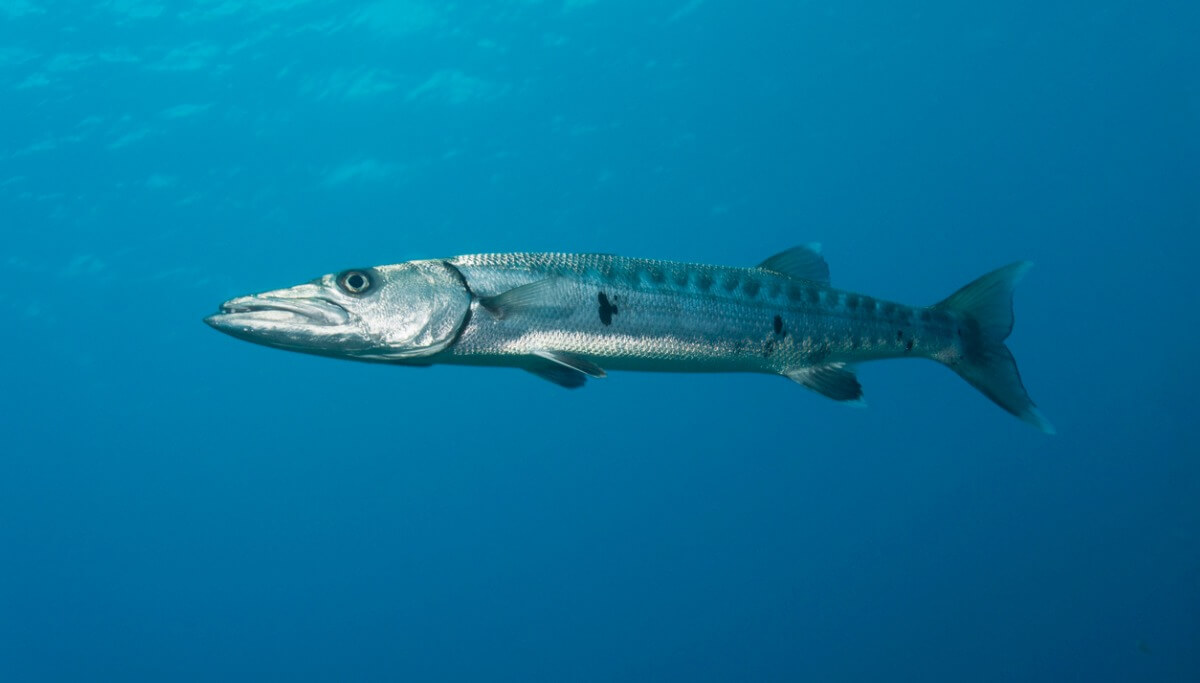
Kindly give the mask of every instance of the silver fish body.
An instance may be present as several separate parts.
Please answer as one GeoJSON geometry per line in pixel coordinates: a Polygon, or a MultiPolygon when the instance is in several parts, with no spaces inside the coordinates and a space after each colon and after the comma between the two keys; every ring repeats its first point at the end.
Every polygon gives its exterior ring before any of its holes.
{"type": "Polygon", "coordinates": [[[458,341],[433,360],[439,361],[518,365],[534,350],[551,349],[588,358],[608,369],[695,372],[758,372],[780,374],[798,367],[933,353],[953,346],[950,314],[921,316],[918,309],[850,294],[812,280],[802,280],[761,268],[740,268],[585,254],[500,254],[457,257],[449,262],[460,270],[477,298],[471,316],[458,341]],[[550,281],[543,291],[555,306],[532,306],[505,317],[490,316],[479,302],[521,286],[550,281]]]}
{"type": "Polygon", "coordinates": [[[469,255],[342,272],[297,287],[234,299],[206,321],[216,328],[247,340],[288,349],[379,362],[520,367],[565,387],[576,387],[611,370],[686,372],[753,372],[784,375],[837,401],[858,401],[863,393],[851,365],[865,361],[905,357],[928,358],[946,364],[1011,413],[1049,433],[1052,428],[1025,393],[1012,357],[1003,343],[1012,327],[1011,291],[1030,264],[1018,263],[992,272],[935,306],[913,307],[834,288],[829,284],[828,267],[814,245],[789,249],[754,267],[731,267],[622,257],[604,254],[509,253],[469,255]]]}

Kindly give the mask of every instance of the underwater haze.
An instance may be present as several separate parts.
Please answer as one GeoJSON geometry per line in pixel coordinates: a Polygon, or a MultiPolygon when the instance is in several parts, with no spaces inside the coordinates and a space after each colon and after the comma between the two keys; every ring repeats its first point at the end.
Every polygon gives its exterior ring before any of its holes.
{"type": "Polygon", "coordinates": [[[0,681],[1200,681],[1200,446],[1196,416],[1197,260],[1200,234],[1200,4],[1191,1],[973,2],[654,0],[206,0],[0,0],[0,620],[0,681]],[[792,245],[821,241],[837,287],[912,304],[933,304],[986,271],[1023,258],[1037,263],[1017,290],[1012,348],[1028,391],[1059,432],[1050,437],[1011,417],[938,363],[887,361],[860,367],[868,409],[846,408],[781,377],[618,372],[571,392],[514,369],[373,366],[237,342],[202,323],[222,301],[348,268],[481,252],[595,252],[749,267],[792,245]]]}

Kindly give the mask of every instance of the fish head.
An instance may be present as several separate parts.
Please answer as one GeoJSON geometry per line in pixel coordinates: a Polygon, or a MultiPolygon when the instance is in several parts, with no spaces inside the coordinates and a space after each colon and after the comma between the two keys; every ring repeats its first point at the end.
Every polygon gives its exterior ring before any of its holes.
{"type": "Polygon", "coordinates": [[[435,354],[452,344],[467,316],[472,296],[458,271],[442,261],[432,260],[347,270],[323,276],[297,286],[234,298],[221,305],[220,312],[204,319],[207,325],[238,338],[281,349],[362,360],[402,362],[435,354]]]}

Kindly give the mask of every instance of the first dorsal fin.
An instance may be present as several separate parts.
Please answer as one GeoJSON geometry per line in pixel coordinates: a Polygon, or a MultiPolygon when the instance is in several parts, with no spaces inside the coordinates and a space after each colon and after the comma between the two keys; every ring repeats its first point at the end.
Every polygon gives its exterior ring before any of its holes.
{"type": "Polygon", "coordinates": [[[521,311],[536,311],[540,314],[554,317],[569,314],[569,307],[561,303],[564,297],[558,296],[562,282],[561,277],[550,277],[510,289],[494,296],[479,297],[480,304],[497,318],[502,319],[521,311]]]}
{"type": "Polygon", "coordinates": [[[786,371],[786,376],[810,389],[836,401],[862,404],[862,388],[854,372],[844,363],[839,362],[823,365],[805,366],[786,371]]]}
{"type": "Polygon", "coordinates": [[[768,258],[758,265],[758,268],[793,277],[828,285],[830,281],[829,266],[821,254],[821,246],[818,242],[809,244],[793,247],[768,258]]]}

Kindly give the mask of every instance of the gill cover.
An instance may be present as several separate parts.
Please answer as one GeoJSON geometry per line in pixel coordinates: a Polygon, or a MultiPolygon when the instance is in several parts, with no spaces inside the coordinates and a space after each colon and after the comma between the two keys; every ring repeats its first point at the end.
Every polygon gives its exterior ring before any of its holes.
{"type": "Polygon", "coordinates": [[[363,302],[370,305],[358,307],[361,322],[377,342],[374,348],[355,355],[363,359],[398,360],[428,356],[444,350],[454,341],[469,311],[471,296],[460,273],[453,267],[440,260],[423,260],[373,268],[380,281],[380,286],[362,295],[363,302]]]}

